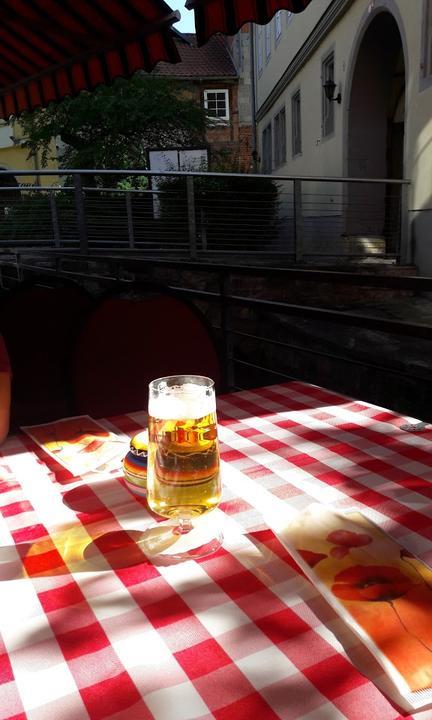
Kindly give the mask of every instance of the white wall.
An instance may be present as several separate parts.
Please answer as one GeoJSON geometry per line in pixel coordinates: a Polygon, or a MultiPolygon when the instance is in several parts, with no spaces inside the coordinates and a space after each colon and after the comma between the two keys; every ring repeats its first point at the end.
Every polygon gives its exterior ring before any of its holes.
{"type": "Polygon", "coordinates": [[[13,143],[11,139],[11,135],[13,135],[12,127],[8,125],[0,125],[0,148],[4,148],[13,146],[13,143]]]}
{"type": "Polygon", "coordinates": [[[258,137],[261,143],[262,131],[284,102],[286,108],[287,126],[287,161],[275,173],[279,174],[344,176],[348,171],[347,143],[349,112],[349,88],[361,33],[377,12],[383,9],[391,12],[397,21],[405,48],[405,58],[407,78],[406,89],[404,176],[412,180],[408,209],[413,241],[413,259],[422,274],[432,275],[432,83],[424,83],[422,50],[423,38],[424,0],[355,0],[324,38],[295,76],[274,101],[271,107],[263,114],[262,107],[275,85],[307,39],[321,16],[330,4],[329,0],[314,0],[304,13],[294,17],[286,28],[283,20],[283,40],[276,49],[272,44],[272,56],[266,67],[264,54],[264,69],[257,81],[258,137]],[[342,92],[342,105],[335,104],[335,133],[330,137],[322,138],[321,115],[322,90],[321,65],[323,57],[332,48],[335,56],[335,81],[342,92]],[[293,158],[291,152],[291,96],[300,87],[302,102],[302,154],[293,158]]]}

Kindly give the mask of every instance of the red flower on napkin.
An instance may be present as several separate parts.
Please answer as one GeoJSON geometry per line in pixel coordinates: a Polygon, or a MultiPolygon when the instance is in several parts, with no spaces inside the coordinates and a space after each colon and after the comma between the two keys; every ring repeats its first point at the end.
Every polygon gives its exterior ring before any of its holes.
{"type": "Polygon", "coordinates": [[[336,583],[331,587],[334,595],[343,600],[365,601],[380,602],[385,601],[390,602],[405,595],[413,585],[410,579],[396,568],[389,566],[363,566],[357,565],[343,570],[335,576],[336,583]]]}
{"type": "Polygon", "coordinates": [[[364,546],[372,542],[372,537],[366,534],[343,530],[337,530],[330,533],[326,538],[328,542],[333,543],[337,546],[330,550],[330,554],[337,559],[341,559],[346,556],[351,548],[364,546]]]}

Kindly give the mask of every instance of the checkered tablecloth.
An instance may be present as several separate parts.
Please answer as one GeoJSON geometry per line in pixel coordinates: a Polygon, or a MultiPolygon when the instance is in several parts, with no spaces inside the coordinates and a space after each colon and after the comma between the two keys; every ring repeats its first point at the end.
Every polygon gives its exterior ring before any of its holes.
{"type": "MultiPolygon", "coordinates": [[[[356,506],[407,548],[432,563],[432,431],[412,435],[398,428],[407,420],[394,413],[311,386],[296,382],[223,396],[217,401],[225,485],[220,517],[226,535],[223,549],[207,559],[171,565],[148,561],[135,542],[139,532],[154,523],[143,500],[129,493],[121,478],[74,478],[24,436],[10,437],[1,449],[0,478],[0,718],[43,720],[148,720],[234,719],[391,720],[402,717],[401,710],[386,697],[386,679],[377,663],[304,577],[263,520],[285,503],[300,511],[316,500],[340,508],[356,506]]],[[[143,413],[109,419],[113,429],[131,435],[144,425],[143,413]]],[[[432,718],[432,710],[405,717],[432,718]]]]}

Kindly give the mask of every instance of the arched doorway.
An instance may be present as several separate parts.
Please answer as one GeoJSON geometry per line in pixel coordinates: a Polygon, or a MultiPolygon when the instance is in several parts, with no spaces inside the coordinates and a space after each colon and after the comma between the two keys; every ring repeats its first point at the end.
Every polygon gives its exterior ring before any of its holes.
{"type": "MultiPolygon", "coordinates": [[[[362,38],[354,63],[348,113],[348,145],[347,172],[350,177],[387,178],[398,179],[403,178],[404,156],[405,82],[405,62],[402,40],[397,22],[391,13],[385,10],[377,13],[370,22],[362,38]]],[[[396,253],[400,229],[400,186],[364,185],[356,184],[349,187],[347,226],[348,234],[384,239],[386,253],[396,253]]]]}

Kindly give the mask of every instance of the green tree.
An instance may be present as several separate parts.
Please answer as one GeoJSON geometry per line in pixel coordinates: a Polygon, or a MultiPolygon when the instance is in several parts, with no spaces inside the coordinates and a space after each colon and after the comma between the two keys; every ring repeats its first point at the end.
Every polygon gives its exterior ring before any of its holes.
{"type": "Polygon", "coordinates": [[[163,78],[157,78],[137,73],[130,80],[118,79],[110,86],[100,86],[92,93],[84,91],[74,98],[67,98],[61,102],[23,115],[20,121],[27,139],[25,144],[30,152],[41,152],[42,165],[46,167],[50,154],[52,137],[59,137],[67,145],[61,159],[61,166],[66,168],[129,169],[142,169],[147,167],[147,148],[183,147],[203,143],[206,122],[204,112],[188,93],[187,88],[178,82],[163,78]]]}

